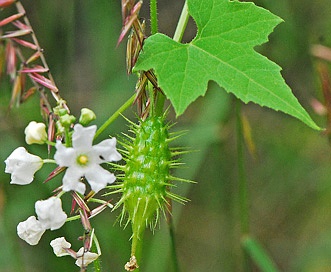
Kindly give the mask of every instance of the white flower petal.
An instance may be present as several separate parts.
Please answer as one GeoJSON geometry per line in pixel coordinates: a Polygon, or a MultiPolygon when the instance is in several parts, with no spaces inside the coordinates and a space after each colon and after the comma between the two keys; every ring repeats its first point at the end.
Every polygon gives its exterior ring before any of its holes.
{"type": "Polygon", "coordinates": [[[94,146],[91,145],[96,131],[96,126],[84,127],[77,123],[74,127],[74,132],[72,138],[72,143],[73,147],[66,147],[60,143],[56,144],[57,151],[54,156],[55,160],[59,165],[68,167],[63,179],[63,191],[69,191],[73,190],[83,194],[85,193],[86,185],[79,180],[85,176],[91,187],[96,192],[97,192],[105,187],[106,185],[115,181],[115,176],[111,173],[102,168],[99,164],[104,162],[117,161],[123,158],[116,150],[116,138],[105,140],[94,146]]]}
{"type": "Polygon", "coordinates": [[[12,174],[11,180],[11,184],[18,184],[23,185],[31,183],[33,180],[35,172],[39,170],[43,164],[43,162],[41,158],[35,155],[28,153],[24,147],[17,147],[5,161],[6,167],[4,172],[12,174]]]}
{"type": "Polygon", "coordinates": [[[92,146],[93,139],[97,128],[95,125],[87,127],[83,127],[82,125],[78,124],[77,123],[74,127],[74,131],[72,137],[72,144],[74,149],[78,149],[89,150],[92,146]]]}
{"type": "Polygon", "coordinates": [[[49,199],[45,200],[37,201],[35,204],[35,209],[37,216],[38,214],[38,219],[42,224],[45,229],[49,229],[54,230],[58,229],[63,226],[67,218],[67,216],[63,210],[62,209],[62,203],[60,198],[54,197],[50,197],[49,199]]]}
{"type": "Polygon", "coordinates": [[[120,153],[116,150],[116,138],[111,138],[113,139],[108,139],[103,141],[98,144],[93,146],[93,151],[97,154],[99,159],[99,163],[105,162],[118,161],[122,159],[122,157],[120,153]]]}
{"type": "Polygon", "coordinates": [[[45,231],[45,229],[41,223],[37,220],[35,216],[30,216],[27,220],[19,223],[17,227],[17,233],[19,237],[27,242],[28,244],[33,245],[37,245],[42,236],[45,231]]]}
{"type": "Polygon", "coordinates": [[[57,164],[61,167],[67,167],[71,166],[75,164],[76,156],[75,150],[73,148],[69,147],[65,147],[62,143],[58,141],[55,146],[57,150],[54,156],[54,158],[57,164]]]}
{"type": "Polygon", "coordinates": [[[34,121],[31,121],[25,129],[24,134],[25,132],[26,137],[25,138],[27,144],[32,144],[34,143],[39,144],[43,144],[45,143],[47,139],[46,126],[44,123],[38,123],[34,121]]]}
{"type": "Polygon", "coordinates": [[[64,237],[60,237],[51,241],[50,244],[52,246],[54,254],[58,257],[66,256],[67,255],[71,255],[64,249],[68,249],[72,246],[71,245],[70,243],[66,241],[64,237]]]}
{"type": "Polygon", "coordinates": [[[22,177],[18,175],[12,174],[11,176],[11,180],[10,184],[25,185],[30,184],[33,180],[33,176],[31,179],[27,179],[27,176],[22,177]]]}
{"type": "Polygon", "coordinates": [[[82,194],[84,194],[86,189],[86,185],[80,181],[80,178],[85,174],[80,172],[82,169],[78,167],[69,167],[66,171],[66,172],[63,178],[63,191],[70,191],[72,190],[82,194]]]}
{"type": "Polygon", "coordinates": [[[109,184],[113,183],[116,179],[114,175],[100,166],[99,165],[95,165],[92,170],[92,168],[85,174],[85,178],[86,178],[90,185],[92,190],[96,193],[107,186],[107,184],[109,184]]]}
{"type": "Polygon", "coordinates": [[[85,267],[87,266],[98,258],[99,256],[98,254],[90,252],[84,252],[84,248],[82,246],[77,253],[77,259],[75,263],[77,266],[81,267],[85,267]]]}

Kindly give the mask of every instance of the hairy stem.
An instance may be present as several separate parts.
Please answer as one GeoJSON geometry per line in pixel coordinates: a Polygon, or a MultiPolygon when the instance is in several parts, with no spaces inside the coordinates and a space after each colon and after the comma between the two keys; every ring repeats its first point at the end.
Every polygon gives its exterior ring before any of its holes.
{"type": "MultiPolygon", "coordinates": [[[[241,237],[249,234],[249,219],[248,196],[248,186],[246,176],[244,161],[243,132],[241,114],[241,105],[242,105],[240,100],[236,100],[236,110],[237,128],[236,133],[237,131],[237,158],[238,170],[239,192],[239,211],[240,217],[241,237]]],[[[250,259],[247,253],[244,250],[244,259],[243,261],[244,271],[247,272],[251,271],[250,259]]]]}
{"type": "Polygon", "coordinates": [[[158,31],[158,24],[157,7],[157,0],[150,0],[150,10],[151,28],[151,33],[152,35],[157,33],[158,31]]]}

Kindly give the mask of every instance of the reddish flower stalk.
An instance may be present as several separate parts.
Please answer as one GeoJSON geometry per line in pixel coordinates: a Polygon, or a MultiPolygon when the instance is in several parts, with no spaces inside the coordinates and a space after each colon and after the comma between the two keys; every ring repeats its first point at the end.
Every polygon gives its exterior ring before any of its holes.
{"type": "MultiPolygon", "coordinates": [[[[23,6],[20,1],[8,1],[0,0],[0,8],[7,7],[13,4],[15,4],[18,13],[10,16],[0,21],[0,27],[3,27],[11,25],[16,29],[5,33],[0,38],[2,40],[7,41],[6,53],[7,71],[13,81],[15,81],[10,107],[17,101],[21,103],[34,93],[34,89],[38,89],[41,94],[44,88],[49,89],[54,99],[58,102],[63,100],[60,95],[43,53],[43,49],[41,48],[30,23],[23,6]],[[21,80],[14,78],[19,77],[20,73],[28,74],[35,87],[25,90],[25,86],[20,84],[21,80]],[[20,46],[30,49],[34,51],[27,59],[22,52],[20,46]],[[20,69],[16,74],[18,59],[21,62],[20,69]],[[31,65],[39,59],[42,65],[31,65]],[[27,37],[26,39],[22,39],[21,37],[27,37]]],[[[47,98],[43,95],[41,95],[42,105],[46,105],[48,113],[52,111],[49,103],[44,103],[47,98]]],[[[69,109],[63,101],[61,105],[69,112],[69,109]]]]}
{"type": "Polygon", "coordinates": [[[34,44],[24,40],[16,38],[12,38],[12,40],[19,44],[23,46],[31,49],[35,51],[38,50],[37,46],[34,44]]]}
{"type": "Polygon", "coordinates": [[[8,7],[9,6],[15,3],[15,0],[0,0],[0,8],[8,7]]]}
{"type": "MultiPolygon", "coordinates": [[[[142,5],[142,1],[137,1],[137,4],[135,0],[122,0],[122,8],[123,26],[118,40],[117,45],[123,40],[127,33],[131,30],[131,33],[128,38],[126,55],[127,73],[130,74],[132,73],[132,69],[136,63],[140,52],[142,49],[145,38],[145,22],[143,21],[141,22],[139,18],[139,13],[142,5]]],[[[146,72],[141,72],[136,86],[136,98],[134,102],[137,104],[138,113],[141,118],[144,119],[149,115],[150,107],[151,103],[150,99],[156,99],[157,92],[161,92],[163,94],[162,90],[158,86],[157,79],[155,75],[151,70],[146,72]],[[153,87],[153,98],[150,97],[150,92],[147,91],[148,86],[147,82],[150,82],[153,87]]]]}
{"type": "Polygon", "coordinates": [[[66,168],[65,167],[61,167],[59,166],[57,167],[52,171],[44,182],[45,183],[46,183],[58,175],[64,171],[65,171],[66,168]]]}
{"type": "MultiPolygon", "coordinates": [[[[45,68],[48,69],[48,74],[47,72],[51,85],[52,86],[56,86],[55,82],[52,75],[50,71],[46,60],[43,54],[43,50],[40,46],[38,41],[37,38],[33,32],[31,34],[32,39],[34,43],[37,46],[38,50],[36,51],[40,52],[40,58],[45,68]]],[[[55,89],[50,89],[53,96],[57,102],[60,100],[62,100],[59,94],[58,93],[58,89],[56,88],[57,92],[51,91],[55,89]]],[[[17,1],[16,4],[18,11],[25,14],[25,10],[23,6],[20,1],[17,1]]],[[[23,18],[26,26],[30,27],[32,29],[31,25],[27,16],[23,16],[25,17],[23,18]]],[[[67,110],[69,111],[69,108],[64,104],[67,110]]]]}
{"type": "Polygon", "coordinates": [[[32,33],[32,30],[30,29],[23,29],[25,30],[20,30],[9,32],[6,34],[0,37],[3,39],[6,39],[19,37],[27,35],[32,33]]]}
{"type": "Polygon", "coordinates": [[[21,103],[25,102],[28,98],[36,93],[37,89],[34,85],[33,87],[31,87],[27,90],[25,90],[23,94],[21,96],[20,103],[21,103]]]}
{"type": "MultiPolygon", "coordinates": [[[[74,203],[78,205],[80,209],[84,210],[88,213],[90,213],[90,210],[88,206],[84,200],[84,199],[80,197],[80,195],[75,192],[72,192],[72,198],[73,196],[74,203]]],[[[73,206],[75,206],[74,204],[73,206]]]]}
{"type": "Polygon", "coordinates": [[[38,51],[36,52],[31,56],[30,56],[28,60],[25,61],[25,65],[26,63],[27,65],[35,61],[40,58],[40,57],[42,53],[42,51],[38,51]]]}
{"type": "Polygon", "coordinates": [[[1,27],[14,21],[22,17],[23,16],[25,15],[23,13],[19,13],[14,15],[13,15],[7,18],[2,20],[1,22],[0,20],[0,27],[1,27]]]}
{"type": "Polygon", "coordinates": [[[5,57],[6,55],[6,60],[7,68],[6,66],[7,73],[10,77],[12,81],[15,79],[16,74],[17,58],[15,48],[12,42],[8,42],[6,46],[6,50],[5,57]]]}
{"type": "MultiPolygon", "coordinates": [[[[123,25],[122,30],[118,39],[117,46],[123,40],[126,35],[130,30],[132,31],[128,38],[126,56],[127,72],[128,74],[132,73],[132,69],[137,61],[139,54],[142,49],[144,40],[146,38],[145,33],[145,23],[140,21],[139,17],[139,13],[142,5],[142,1],[135,2],[135,0],[122,0],[122,13],[123,25]]],[[[138,111],[139,116],[144,119],[149,114],[150,106],[150,99],[146,90],[147,86],[147,81],[151,82],[155,93],[162,90],[158,86],[156,77],[152,71],[148,71],[140,73],[136,89],[136,98],[134,103],[138,104],[137,105],[138,111]]]]}
{"type": "Polygon", "coordinates": [[[46,73],[50,70],[39,65],[37,65],[36,66],[29,68],[30,67],[25,67],[19,71],[22,73],[46,73]]]}
{"type": "Polygon", "coordinates": [[[43,76],[42,76],[38,73],[29,73],[29,77],[31,78],[36,82],[51,90],[53,94],[54,93],[58,93],[58,89],[51,80],[43,76]]]}

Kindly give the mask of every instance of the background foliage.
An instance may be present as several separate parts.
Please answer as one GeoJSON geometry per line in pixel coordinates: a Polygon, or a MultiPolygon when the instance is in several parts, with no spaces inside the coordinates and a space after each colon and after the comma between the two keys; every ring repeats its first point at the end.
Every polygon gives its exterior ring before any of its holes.
{"type": "MultiPolygon", "coordinates": [[[[242,108],[250,123],[254,142],[256,146],[256,157],[247,154],[246,162],[249,185],[252,233],[268,251],[281,271],[331,271],[331,190],[330,147],[326,136],[312,130],[295,119],[249,103],[242,108]]],[[[176,144],[187,144],[195,150],[200,150],[185,157],[188,168],[181,169],[177,175],[198,181],[195,185],[179,184],[178,189],[192,200],[184,208],[179,205],[174,206],[178,252],[182,271],[241,271],[240,259],[237,193],[236,142],[233,97],[211,83],[205,99],[198,99],[178,121],[177,129],[189,129],[189,133],[176,144]]],[[[24,4],[61,92],[75,115],[79,115],[80,108],[89,107],[96,111],[99,125],[120,106],[134,92],[135,76],[128,77],[125,72],[125,44],[115,47],[121,26],[120,1],[100,0],[96,1],[60,0],[53,1],[25,0],[24,4]]],[[[310,104],[312,98],[323,100],[316,70],[316,60],[310,56],[310,45],[318,43],[331,47],[331,8],[328,0],[309,1],[305,0],[261,0],[253,2],[268,9],[285,20],[270,37],[270,42],[257,49],[283,67],[283,75],[297,97],[319,125],[325,126],[325,119],[314,114],[310,104]]],[[[49,197],[49,189],[56,187],[50,184],[42,185],[43,179],[52,169],[44,166],[32,185],[24,187],[9,185],[10,176],[3,173],[3,163],[0,174],[0,271],[72,271],[76,269],[71,258],[56,258],[49,247],[50,240],[61,235],[74,239],[83,233],[78,222],[70,223],[58,232],[46,232],[38,246],[31,247],[16,236],[16,224],[34,213],[34,201],[49,197]]],[[[18,108],[8,112],[11,88],[6,80],[2,80],[0,87],[0,157],[2,161],[18,146],[24,145],[23,129],[31,119],[41,121],[37,96],[18,108]]],[[[124,230],[115,222],[117,214],[106,212],[93,221],[103,252],[103,264],[107,271],[122,271],[130,253],[129,229],[124,230]]],[[[144,248],[144,271],[171,271],[168,230],[163,222],[154,235],[147,233],[144,248]]],[[[184,0],[160,1],[160,31],[172,35],[184,0]]],[[[115,135],[127,129],[126,121],[118,119],[103,136],[115,135]]],[[[191,23],[184,41],[189,41],[195,34],[195,26],[191,23]]],[[[36,146],[28,146],[32,153],[44,155],[46,151],[36,146]]],[[[127,117],[134,119],[134,107],[126,112],[127,117]]],[[[74,248],[81,246],[77,240],[74,248]]],[[[148,18],[147,10],[142,14],[148,18]]]]}

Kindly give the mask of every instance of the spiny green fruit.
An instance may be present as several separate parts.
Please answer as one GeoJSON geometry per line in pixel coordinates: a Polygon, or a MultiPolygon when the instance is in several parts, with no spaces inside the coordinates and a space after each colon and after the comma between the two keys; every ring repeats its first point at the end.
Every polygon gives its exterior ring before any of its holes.
{"type": "MultiPolygon", "coordinates": [[[[164,213],[167,208],[168,200],[171,199],[181,202],[185,202],[187,200],[171,192],[168,189],[174,185],[170,182],[176,180],[187,181],[182,179],[176,178],[170,175],[170,169],[179,165],[172,157],[182,152],[169,149],[169,143],[177,137],[168,133],[169,125],[165,123],[165,116],[152,116],[140,121],[139,125],[133,124],[131,132],[135,134],[134,138],[126,135],[128,139],[123,145],[125,149],[124,156],[126,163],[121,169],[124,173],[122,177],[123,183],[112,186],[117,189],[115,192],[121,192],[122,196],[115,208],[123,204],[122,219],[128,213],[128,222],[131,222],[132,228],[132,245],[131,258],[136,262],[135,258],[137,246],[142,238],[146,226],[149,225],[154,228],[158,221],[160,212],[164,213]]],[[[128,271],[133,271],[137,265],[129,262],[126,267],[128,271]]]]}

